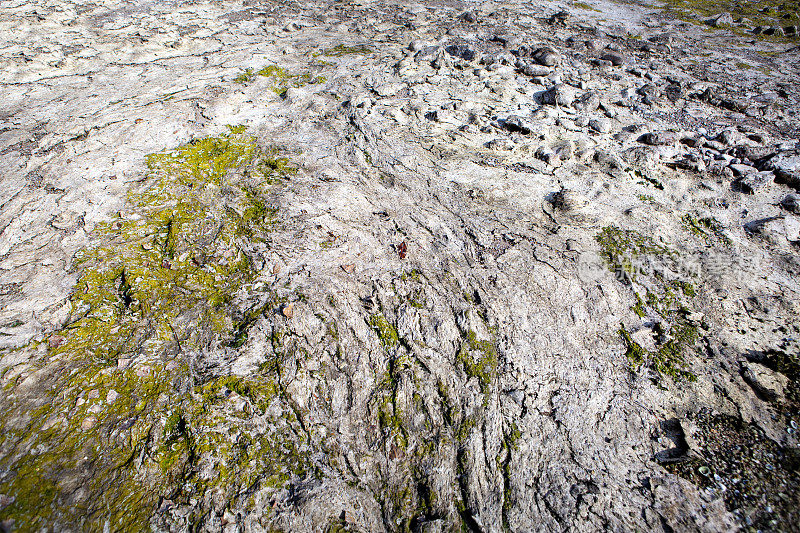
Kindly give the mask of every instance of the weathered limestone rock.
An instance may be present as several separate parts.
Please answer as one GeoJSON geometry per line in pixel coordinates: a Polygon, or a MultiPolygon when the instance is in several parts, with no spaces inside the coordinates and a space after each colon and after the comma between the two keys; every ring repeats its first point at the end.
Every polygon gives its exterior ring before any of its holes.
{"type": "Polygon", "coordinates": [[[743,364],[742,375],[745,380],[761,396],[770,401],[777,401],[781,402],[785,401],[785,390],[789,382],[788,378],[762,365],[752,362],[743,364]]]}
{"type": "MultiPolygon", "coordinates": [[[[8,0],[0,15],[0,531],[673,531],[790,530],[800,523],[796,464],[800,363],[797,177],[797,43],[774,32],[768,40],[706,25],[685,24],[659,3],[499,3],[471,6],[448,3],[211,0],[200,2],[8,0]]],[[[754,12],[746,2],[731,13],[770,28],[787,26],[783,13],[754,12]]],[[[693,18],[704,21],[720,8],[703,4],[693,18]]]]}

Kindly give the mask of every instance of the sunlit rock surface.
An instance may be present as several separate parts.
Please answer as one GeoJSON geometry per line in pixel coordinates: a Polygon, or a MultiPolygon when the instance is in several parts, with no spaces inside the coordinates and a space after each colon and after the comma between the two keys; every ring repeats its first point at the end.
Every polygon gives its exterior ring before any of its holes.
{"type": "Polygon", "coordinates": [[[0,5],[0,518],[1,531],[667,531],[792,530],[800,520],[798,424],[800,401],[798,152],[799,45],[797,3],[662,2],[475,2],[39,1],[7,0],[0,5]]]}

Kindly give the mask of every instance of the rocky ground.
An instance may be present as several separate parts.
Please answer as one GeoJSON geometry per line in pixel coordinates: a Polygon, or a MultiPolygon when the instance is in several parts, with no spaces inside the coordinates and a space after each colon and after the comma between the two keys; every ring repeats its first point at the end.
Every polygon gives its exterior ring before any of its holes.
{"type": "Polygon", "coordinates": [[[798,4],[692,0],[616,2],[346,2],[5,0],[0,8],[0,387],[0,531],[629,531],[796,531],[800,518],[800,308],[800,161],[798,4]]]}

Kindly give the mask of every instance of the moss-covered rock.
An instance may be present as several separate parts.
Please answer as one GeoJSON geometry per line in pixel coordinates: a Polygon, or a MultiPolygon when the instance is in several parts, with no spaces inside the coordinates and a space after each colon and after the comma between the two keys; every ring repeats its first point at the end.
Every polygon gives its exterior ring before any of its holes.
{"type": "Polygon", "coordinates": [[[697,378],[690,369],[686,358],[699,338],[699,327],[687,317],[691,314],[690,303],[696,294],[694,286],[690,280],[666,277],[681,269],[675,267],[679,257],[677,253],[665,245],[656,243],[652,238],[632,230],[624,230],[615,226],[610,226],[603,229],[596,238],[601,247],[601,253],[611,271],[618,274],[618,278],[632,284],[638,279],[642,285],[638,288],[645,296],[632,289],[636,302],[631,309],[639,318],[649,317],[655,321],[654,329],[657,345],[655,350],[644,349],[622,325],[618,330],[626,349],[626,356],[632,369],[636,371],[646,366],[654,370],[659,376],[668,377],[675,381],[693,381],[697,378]]]}
{"type": "Polygon", "coordinates": [[[82,272],[72,297],[73,315],[70,323],[41,355],[41,369],[33,380],[34,395],[14,387],[1,399],[3,438],[0,442],[0,490],[11,502],[0,510],[0,521],[28,530],[59,526],[88,530],[138,531],[146,527],[160,499],[195,507],[189,520],[201,521],[209,492],[222,494],[224,503],[240,498],[258,486],[278,486],[308,470],[308,445],[291,407],[282,399],[274,364],[265,366],[263,372],[249,377],[202,375],[193,366],[193,354],[241,341],[247,327],[265,308],[245,309],[235,298],[240,291],[251,292],[256,271],[252,263],[277,216],[266,197],[270,184],[292,170],[288,161],[262,149],[238,127],[226,134],[197,140],[173,150],[147,157],[148,172],[140,186],[130,192],[126,208],[115,220],[99,225],[95,233],[96,247],[81,252],[76,259],[82,272]]]}
{"type": "MultiPolygon", "coordinates": [[[[324,76],[308,71],[304,71],[299,73],[291,72],[285,68],[272,64],[264,67],[257,71],[252,68],[246,69],[234,78],[234,83],[247,84],[255,80],[257,76],[265,77],[270,79],[274,82],[273,91],[279,95],[283,96],[290,87],[298,88],[306,85],[323,83],[328,80],[324,76]]],[[[322,67],[327,66],[326,64],[321,64],[317,67],[322,67]]]]}
{"type": "Polygon", "coordinates": [[[348,46],[343,44],[340,44],[333,47],[324,49],[319,53],[326,57],[338,57],[355,54],[368,54],[372,52],[372,50],[369,46],[361,44],[352,46],[348,46]]]}
{"type": "Polygon", "coordinates": [[[497,351],[493,343],[487,340],[478,340],[476,333],[472,331],[468,331],[466,342],[462,344],[457,356],[457,360],[462,364],[468,377],[474,377],[478,379],[482,392],[488,392],[491,384],[496,377],[499,365],[497,351]]]}
{"type": "Polygon", "coordinates": [[[368,321],[369,325],[374,329],[382,343],[387,348],[391,348],[399,343],[399,337],[396,328],[381,314],[373,314],[368,321]]]}

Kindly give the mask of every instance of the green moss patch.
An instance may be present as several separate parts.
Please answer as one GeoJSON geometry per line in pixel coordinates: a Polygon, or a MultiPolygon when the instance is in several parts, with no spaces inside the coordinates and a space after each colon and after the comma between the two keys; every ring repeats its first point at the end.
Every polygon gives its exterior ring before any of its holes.
{"type": "Polygon", "coordinates": [[[404,417],[402,409],[397,404],[397,394],[403,372],[412,365],[407,357],[400,356],[391,358],[386,372],[376,388],[373,404],[376,412],[379,427],[390,436],[396,445],[405,449],[408,445],[408,433],[404,425],[404,417]]]}
{"type": "Polygon", "coordinates": [[[384,347],[389,348],[396,346],[399,342],[399,337],[396,328],[381,314],[374,314],[369,318],[368,323],[378,335],[384,347]]]}
{"type": "Polygon", "coordinates": [[[655,350],[651,351],[646,350],[633,340],[629,332],[622,325],[619,331],[626,348],[626,356],[633,371],[640,370],[644,366],[648,366],[657,372],[659,376],[669,377],[674,381],[696,381],[696,375],[690,371],[685,358],[685,352],[693,346],[699,337],[697,327],[681,320],[674,329],[672,337],[655,350]]]}
{"type": "Polygon", "coordinates": [[[234,78],[234,82],[242,84],[247,84],[255,80],[257,76],[269,78],[274,81],[272,90],[280,95],[284,95],[290,87],[297,88],[312,84],[318,84],[326,82],[328,79],[321,75],[316,75],[310,71],[295,73],[277,65],[272,64],[264,67],[257,71],[251,68],[247,69],[234,78]]]}
{"type": "Polygon", "coordinates": [[[247,68],[241,72],[232,80],[236,83],[243,84],[249,83],[255,79],[255,72],[253,68],[247,68]]]}
{"type": "Polygon", "coordinates": [[[681,221],[684,227],[693,234],[704,240],[707,244],[712,245],[717,243],[730,244],[730,239],[724,235],[724,228],[720,222],[713,218],[709,217],[700,217],[687,213],[681,217],[681,221]]]}
{"type": "MultiPolygon", "coordinates": [[[[241,292],[251,293],[256,272],[250,259],[261,249],[277,216],[266,197],[270,186],[293,169],[287,161],[262,148],[238,126],[225,135],[199,139],[176,149],[148,156],[146,177],[128,196],[126,209],[114,220],[98,225],[94,237],[99,244],[78,254],[76,262],[82,272],[72,297],[73,313],[70,325],[58,334],[64,339],[41,359],[38,381],[30,394],[13,385],[1,399],[3,437],[0,441],[0,493],[15,499],[0,511],[0,519],[28,531],[60,525],[82,530],[102,530],[106,522],[114,531],[146,530],[161,497],[183,506],[205,505],[200,497],[208,491],[223,494],[225,502],[233,502],[258,486],[278,486],[309,471],[308,445],[293,410],[282,397],[277,381],[277,364],[265,365],[263,371],[247,378],[198,373],[194,363],[198,353],[244,342],[247,329],[266,308],[248,309],[235,296],[241,292]]],[[[193,512],[188,518],[191,524],[203,520],[193,512]]]]}
{"type": "Polygon", "coordinates": [[[487,393],[497,374],[499,364],[497,351],[493,343],[487,340],[479,341],[474,331],[468,331],[466,343],[463,343],[457,355],[457,359],[463,366],[466,374],[470,377],[474,377],[478,379],[482,392],[487,393]]]}
{"type": "Polygon", "coordinates": [[[673,250],[636,231],[610,226],[603,229],[596,238],[601,247],[601,254],[611,271],[617,273],[618,279],[628,281],[631,286],[638,280],[646,289],[638,288],[644,295],[632,290],[636,302],[631,309],[640,318],[650,317],[655,320],[654,332],[657,346],[656,350],[647,350],[635,342],[627,330],[621,326],[619,333],[626,348],[626,356],[632,370],[637,371],[644,367],[652,368],[660,377],[667,377],[675,381],[694,381],[696,377],[689,367],[686,357],[693,349],[700,335],[698,326],[687,318],[691,315],[691,301],[696,295],[694,286],[690,281],[665,277],[667,273],[681,270],[675,266],[679,255],[673,250]]]}
{"type": "Polygon", "coordinates": [[[580,1],[576,1],[572,0],[571,5],[577,8],[590,11],[594,11],[599,12],[600,10],[585,2],[580,1]]]}
{"type": "Polygon", "coordinates": [[[644,366],[651,368],[661,377],[667,377],[677,382],[696,380],[696,376],[690,369],[685,356],[693,349],[700,336],[698,325],[688,319],[690,311],[686,306],[695,295],[694,287],[690,282],[672,281],[654,285],[653,290],[646,290],[644,298],[635,293],[637,303],[631,308],[639,317],[649,316],[657,320],[653,331],[657,339],[657,348],[649,352],[633,340],[628,331],[622,325],[619,331],[626,348],[626,355],[632,370],[637,371],[644,366]]]}
{"type": "Polygon", "coordinates": [[[667,247],[657,244],[653,239],[633,230],[625,230],[612,225],[602,229],[601,233],[595,237],[601,248],[601,255],[606,262],[610,270],[620,276],[626,274],[634,279],[639,269],[640,261],[648,257],[654,257],[662,259],[668,259],[674,254],[667,247]]]}
{"type": "Polygon", "coordinates": [[[400,299],[409,305],[418,309],[422,309],[426,307],[427,300],[426,297],[426,289],[427,281],[421,271],[415,269],[403,272],[399,277],[392,280],[392,286],[395,293],[400,299]]]}
{"type": "Polygon", "coordinates": [[[224,337],[233,329],[235,312],[230,298],[254,279],[250,256],[254,241],[264,240],[274,222],[275,212],[266,199],[264,185],[290,169],[286,160],[275,158],[259,149],[252,138],[232,133],[220,137],[201,139],[172,151],[147,157],[148,175],[142,188],[129,194],[127,211],[116,220],[99,226],[100,246],[80,252],[76,259],[83,272],[71,299],[78,318],[64,331],[66,342],[54,350],[55,354],[81,354],[107,361],[115,360],[125,353],[156,354],[177,344],[183,349],[200,349],[209,336],[224,337]],[[194,327],[198,322],[209,327],[207,331],[194,327]]]}
{"type": "Polygon", "coordinates": [[[369,46],[361,44],[352,46],[348,46],[343,44],[338,45],[330,48],[320,50],[319,54],[326,57],[341,57],[346,55],[361,54],[367,54],[372,53],[372,49],[369,46]]]}

